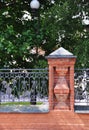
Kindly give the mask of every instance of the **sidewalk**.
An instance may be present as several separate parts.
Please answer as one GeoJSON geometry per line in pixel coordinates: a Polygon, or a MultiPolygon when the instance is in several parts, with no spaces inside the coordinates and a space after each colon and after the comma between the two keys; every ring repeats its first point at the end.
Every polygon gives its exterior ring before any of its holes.
{"type": "Polygon", "coordinates": [[[20,114],[16,113],[10,114],[5,113],[0,114],[0,130],[89,130],[89,114],[78,114],[68,111],[57,111],[55,110],[48,113],[42,114],[20,114]]]}

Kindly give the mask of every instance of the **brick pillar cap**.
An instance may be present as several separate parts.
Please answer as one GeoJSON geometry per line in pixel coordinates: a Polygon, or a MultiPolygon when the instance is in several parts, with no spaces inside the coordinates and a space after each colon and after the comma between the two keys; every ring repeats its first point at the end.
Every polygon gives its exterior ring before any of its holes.
{"type": "Polygon", "coordinates": [[[62,47],[59,48],[53,52],[51,53],[47,56],[46,57],[47,59],[56,58],[76,58],[76,56],[75,56],[70,52],[62,47]]]}

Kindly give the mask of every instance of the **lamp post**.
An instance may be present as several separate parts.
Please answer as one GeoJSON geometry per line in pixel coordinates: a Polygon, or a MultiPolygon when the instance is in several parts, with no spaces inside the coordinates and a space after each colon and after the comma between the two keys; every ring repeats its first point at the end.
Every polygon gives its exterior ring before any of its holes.
{"type": "Polygon", "coordinates": [[[32,0],[30,3],[31,10],[32,9],[36,9],[34,10],[39,9],[40,5],[40,2],[37,0],[32,0]]]}
{"type": "MultiPolygon", "coordinates": [[[[35,21],[35,25],[37,26],[34,26],[34,30],[36,37],[34,42],[36,42],[36,43],[35,46],[36,44],[35,50],[36,48],[36,53],[38,56],[38,49],[37,38],[36,40],[37,37],[40,33],[39,29],[40,31],[40,14],[39,10],[40,6],[40,2],[37,0],[32,0],[30,3],[31,12],[32,16],[33,26],[35,21]]],[[[35,61],[37,60],[36,58],[35,61]]]]}
{"type": "MultiPolygon", "coordinates": [[[[37,36],[39,32],[39,22],[40,20],[39,21],[40,16],[39,15],[39,11],[38,11],[40,7],[40,2],[37,0],[33,0],[30,2],[30,6],[32,14],[32,20],[34,20],[36,16],[37,20],[38,27],[37,25],[36,28],[34,28],[37,36]]],[[[36,89],[37,87],[36,81],[35,80],[34,82],[35,78],[32,82],[31,92],[30,97],[30,102],[32,105],[36,105],[37,91],[36,89]]],[[[38,54],[38,45],[36,48],[36,54],[38,54]]]]}
{"type": "Polygon", "coordinates": [[[37,0],[33,0],[30,2],[30,6],[32,13],[32,17],[33,19],[35,15],[36,16],[37,13],[38,15],[38,11],[40,7],[40,2],[37,0]]]}

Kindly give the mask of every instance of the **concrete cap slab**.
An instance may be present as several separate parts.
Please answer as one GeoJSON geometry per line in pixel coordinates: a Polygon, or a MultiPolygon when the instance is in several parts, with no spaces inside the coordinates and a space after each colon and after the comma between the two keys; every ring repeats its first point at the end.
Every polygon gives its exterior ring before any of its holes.
{"type": "Polygon", "coordinates": [[[60,48],[51,53],[46,57],[49,58],[70,58],[77,57],[75,56],[70,52],[62,47],[60,47],[60,48]]]}

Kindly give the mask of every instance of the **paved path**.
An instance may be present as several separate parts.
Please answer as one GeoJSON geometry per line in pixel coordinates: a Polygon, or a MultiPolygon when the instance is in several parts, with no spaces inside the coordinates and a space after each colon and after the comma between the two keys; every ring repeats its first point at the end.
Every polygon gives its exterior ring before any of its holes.
{"type": "Polygon", "coordinates": [[[89,130],[89,114],[78,114],[68,111],[51,111],[51,112],[43,114],[20,114],[16,113],[10,114],[5,113],[0,114],[0,130],[89,130]]]}

